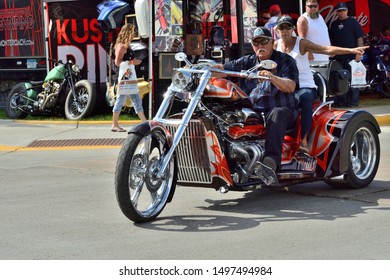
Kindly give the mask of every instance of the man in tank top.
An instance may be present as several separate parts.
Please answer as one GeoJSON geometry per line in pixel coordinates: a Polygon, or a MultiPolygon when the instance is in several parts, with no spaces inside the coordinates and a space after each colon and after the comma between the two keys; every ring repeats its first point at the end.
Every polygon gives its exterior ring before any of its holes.
{"type": "Polygon", "coordinates": [[[301,145],[299,149],[299,152],[310,153],[309,143],[310,137],[310,130],[312,122],[312,110],[313,102],[317,97],[317,86],[315,85],[313,76],[310,69],[308,54],[309,52],[317,54],[318,53],[327,55],[356,54],[362,55],[367,47],[345,48],[325,45],[325,46],[316,44],[304,38],[293,36],[294,23],[291,17],[286,15],[279,18],[276,26],[276,30],[279,34],[280,39],[274,42],[274,49],[289,55],[295,59],[299,73],[299,89],[295,91],[294,96],[298,104],[301,111],[301,145]]]}
{"type": "MultiPolygon", "coordinates": [[[[297,25],[297,31],[299,36],[319,45],[326,46],[330,46],[330,41],[328,32],[328,28],[323,18],[319,12],[319,4],[317,0],[306,0],[306,12],[302,16],[298,18],[297,25]]],[[[317,54],[309,53],[309,61],[328,61],[330,56],[322,54],[317,54]]]]}

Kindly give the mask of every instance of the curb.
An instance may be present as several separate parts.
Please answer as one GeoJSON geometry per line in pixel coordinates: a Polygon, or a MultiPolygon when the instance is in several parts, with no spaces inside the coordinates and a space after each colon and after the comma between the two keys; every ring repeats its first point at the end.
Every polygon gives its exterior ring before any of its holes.
{"type": "MultiPolygon", "coordinates": [[[[79,125],[110,125],[112,121],[53,121],[47,120],[49,121],[27,120],[12,120],[13,122],[25,124],[50,124],[54,125],[58,124],[79,125]]],[[[378,114],[373,116],[375,117],[375,118],[380,126],[390,126],[390,114],[378,114]]],[[[142,121],[138,120],[130,120],[128,121],[124,120],[120,120],[121,124],[131,125],[135,125],[140,123],[142,121]]]]}
{"type": "Polygon", "coordinates": [[[374,115],[375,118],[380,126],[390,126],[390,114],[383,114],[379,115],[374,115]]]}

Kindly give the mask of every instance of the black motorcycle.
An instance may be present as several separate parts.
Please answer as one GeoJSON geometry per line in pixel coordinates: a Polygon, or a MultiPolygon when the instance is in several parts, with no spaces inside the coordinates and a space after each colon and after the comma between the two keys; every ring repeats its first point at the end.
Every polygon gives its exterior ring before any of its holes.
{"type": "Polygon", "coordinates": [[[81,79],[79,66],[70,61],[65,63],[51,59],[48,60],[54,62],[54,68],[48,73],[43,81],[38,81],[20,82],[13,87],[8,95],[6,103],[6,113],[8,118],[13,119],[21,119],[25,118],[29,115],[51,115],[57,113],[64,113],[67,119],[72,120],[79,120],[91,114],[95,106],[96,97],[92,89],[92,85],[86,80],[81,79]]]}
{"type": "Polygon", "coordinates": [[[384,63],[385,57],[388,57],[390,52],[390,41],[387,39],[376,34],[370,33],[364,38],[364,44],[370,46],[363,56],[362,61],[366,68],[366,75],[367,85],[365,89],[367,91],[377,91],[381,96],[385,97],[390,98],[390,79],[388,75],[390,68],[390,64],[387,65],[384,63]]]}

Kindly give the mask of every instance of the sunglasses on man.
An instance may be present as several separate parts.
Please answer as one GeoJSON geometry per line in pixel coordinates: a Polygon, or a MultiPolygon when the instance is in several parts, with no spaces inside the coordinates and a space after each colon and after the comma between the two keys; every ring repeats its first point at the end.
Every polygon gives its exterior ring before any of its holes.
{"type": "Polygon", "coordinates": [[[253,41],[252,40],[252,45],[256,47],[260,45],[267,45],[270,41],[272,39],[264,38],[259,40],[253,41]]]}
{"type": "Polygon", "coordinates": [[[337,12],[343,12],[347,10],[348,9],[341,9],[337,10],[337,12]]]}
{"type": "Polygon", "coordinates": [[[284,30],[289,30],[293,29],[293,27],[288,25],[283,25],[285,26],[281,26],[277,27],[278,29],[283,31],[284,30]]]}
{"type": "Polygon", "coordinates": [[[315,5],[306,5],[308,8],[312,9],[313,8],[317,8],[318,6],[318,4],[313,4],[315,5]]]}

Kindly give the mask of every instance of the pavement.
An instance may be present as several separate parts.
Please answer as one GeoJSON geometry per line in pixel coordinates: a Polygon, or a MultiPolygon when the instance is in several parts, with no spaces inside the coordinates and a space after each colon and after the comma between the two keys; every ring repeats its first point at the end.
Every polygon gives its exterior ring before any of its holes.
{"type": "MultiPolygon", "coordinates": [[[[82,149],[109,148],[115,148],[120,147],[127,134],[122,132],[111,132],[111,121],[54,121],[0,120],[0,154],[9,151],[20,150],[53,149],[82,149]]],[[[373,106],[365,108],[358,108],[369,112],[374,115],[380,126],[390,126],[390,106],[373,106]]],[[[121,121],[121,126],[128,130],[140,121],[121,121]]]]}

